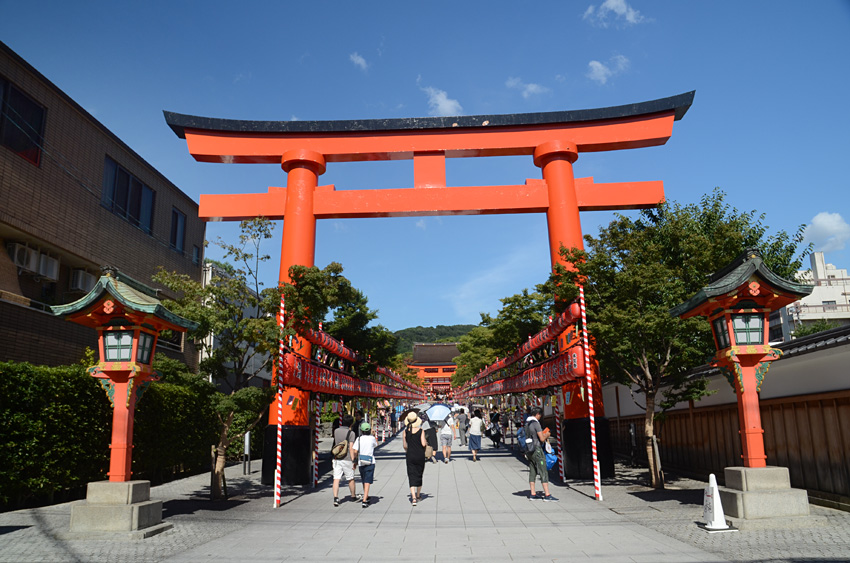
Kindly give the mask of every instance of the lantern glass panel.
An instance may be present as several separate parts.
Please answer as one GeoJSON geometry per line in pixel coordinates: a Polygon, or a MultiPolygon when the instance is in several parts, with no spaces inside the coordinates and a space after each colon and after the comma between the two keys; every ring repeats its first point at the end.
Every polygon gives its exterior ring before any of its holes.
{"type": "Polygon", "coordinates": [[[105,333],[104,342],[105,361],[128,361],[131,359],[133,338],[132,337],[132,331],[109,331],[105,333]]]}
{"type": "Polygon", "coordinates": [[[730,346],[730,342],[726,322],[725,317],[721,317],[714,320],[712,324],[716,342],[716,344],[719,350],[727,348],[730,346]]]}
{"type": "Polygon", "coordinates": [[[151,355],[154,339],[153,335],[144,332],[140,332],[139,337],[139,344],[138,344],[136,361],[143,364],[149,364],[151,359],[151,355]]]}
{"type": "Polygon", "coordinates": [[[737,314],[732,316],[734,330],[736,343],[740,345],[763,344],[764,319],[762,314],[737,314]]]}

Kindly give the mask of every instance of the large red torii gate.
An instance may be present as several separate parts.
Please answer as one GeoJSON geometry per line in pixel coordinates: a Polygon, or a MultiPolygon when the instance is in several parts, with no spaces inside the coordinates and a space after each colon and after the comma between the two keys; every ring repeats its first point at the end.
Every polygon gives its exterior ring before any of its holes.
{"type": "MultiPolygon", "coordinates": [[[[164,112],[167,123],[178,136],[186,140],[189,151],[197,161],[227,163],[280,163],[287,176],[286,188],[270,187],[266,193],[223,195],[201,195],[199,215],[208,221],[239,220],[261,216],[284,220],[279,280],[288,283],[288,269],[294,265],[314,266],[316,219],[526,213],[547,213],[551,264],[562,262],[559,247],[583,247],[579,212],[591,210],[639,209],[656,206],[664,198],[662,181],[595,184],[592,178],[574,178],[573,165],[580,153],[618,150],[663,145],[672,134],[673,122],[682,118],[692,104],[694,91],[667,98],[609,108],[524,114],[336,121],[250,121],[209,118],[164,112]],[[542,179],[528,179],[521,185],[447,187],[445,158],[532,155],[534,164],[542,169],[542,179]],[[412,189],[338,190],[332,185],[318,186],[318,177],[325,172],[328,163],[412,159],[415,166],[412,189]]],[[[307,425],[306,417],[290,421],[296,425],[307,425]]]]}

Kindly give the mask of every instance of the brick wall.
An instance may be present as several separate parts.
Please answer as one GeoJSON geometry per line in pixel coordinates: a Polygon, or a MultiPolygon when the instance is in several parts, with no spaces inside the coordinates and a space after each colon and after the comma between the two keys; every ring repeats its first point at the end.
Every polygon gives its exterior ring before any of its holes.
{"type": "MultiPolygon", "coordinates": [[[[5,147],[0,145],[0,237],[3,243],[20,242],[59,258],[60,273],[58,282],[47,281],[32,274],[18,272],[17,286],[22,297],[51,305],[72,302],[83,295],[69,290],[72,271],[79,268],[99,276],[101,265],[111,265],[143,283],[154,286],[150,277],[161,267],[201,279],[201,266],[192,263],[192,246],[203,248],[205,225],[198,217],[198,205],[95,119],[0,42],[0,75],[45,108],[44,141],[40,165],[36,166],[5,147]],[[107,155],[155,191],[152,233],[147,233],[101,205],[104,164],[107,155]],[[180,253],[170,248],[172,207],[186,214],[185,251],[180,253]]],[[[27,314],[37,319],[41,312],[22,310],[12,316],[0,315],[0,337],[36,328],[56,327],[40,319],[26,322],[27,314]],[[24,328],[11,325],[23,322],[24,328]]],[[[15,293],[15,283],[7,278],[11,271],[0,264],[3,291],[15,293]]],[[[0,350],[0,360],[11,359],[6,344],[0,350]]],[[[75,347],[82,341],[72,337],[68,344],[59,348],[75,347]]],[[[163,123],[163,135],[171,134],[163,123]]],[[[58,352],[49,357],[69,356],[58,352]]],[[[34,355],[30,361],[37,361],[40,355],[34,355]]],[[[197,357],[189,363],[197,364],[197,357]]]]}

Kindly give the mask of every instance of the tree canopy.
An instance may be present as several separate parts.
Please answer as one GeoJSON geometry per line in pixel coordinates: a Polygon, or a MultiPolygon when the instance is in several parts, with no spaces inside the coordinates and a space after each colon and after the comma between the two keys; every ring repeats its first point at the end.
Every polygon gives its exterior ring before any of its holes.
{"type": "MultiPolygon", "coordinates": [[[[727,265],[748,247],[760,247],[766,264],[779,275],[790,277],[800,266],[809,249],[800,247],[803,237],[803,226],[793,236],[783,232],[769,234],[764,215],[736,210],[725,202],[725,194],[717,189],[696,204],[662,203],[657,209],[642,211],[636,219],[620,215],[596,236],[585,235],[585,250],[561,248],[561,256],[575,268],[557,267],[547,284],[561,305],[568,303],[577,293],[576,284],[584,284],[587,304],[588,328],[594,342],[602,377],[638,388],[645,398],[645,431],[648,439],[655,434],[653,424],[659,389],[665,388],[666,407],[680,399],[697,396],[705,390],[705,381],[688,379],[687,371],[706,362],[715,350],[708,323],[702,318],[681,319],[671,317],[668,310],[689,298],[707,284],[710,275],[727,265]]],[[[653,468],[653,484],[658,484],[657,468],[653,468]]]]}

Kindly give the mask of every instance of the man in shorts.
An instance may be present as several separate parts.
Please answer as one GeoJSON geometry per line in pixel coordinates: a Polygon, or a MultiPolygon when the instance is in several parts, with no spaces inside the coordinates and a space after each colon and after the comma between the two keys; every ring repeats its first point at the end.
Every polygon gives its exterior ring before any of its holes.
{"type": "Polygon", "coordinates": [[[354,451],[351,446],[356,438],[354,431],[351,427],[353,423],[353,417],[347,413],[342,419],[340,427],[334,431],[333,440],[334,447],[346,440],[349,442],[348,452],[345,458],[340,460],[332,458],[333,470],[333,486],[334,506],[339,507],[339,500],[338,496],[340,481],[343,476],[347,480],[353,502],[359,500],[356,494],[354,475],[354,451]]]}
{"type": "Polygon", "coordinates": [[[369,506],[369,495],[370,487],[374,480],[375,463],[374,452],[377,445],[377,441],[368,422],[363,422],[360,426],[361,435],[357,438],[352,446],[354,451],[354,455],[358,462],[358,467],[364,492],[362,498],[362,507],[365,508],[369,506]]]}
{"type": "Polygon", "coordinates": [[[451,449],[454,431],[454,419],[450,415],[445,421],[440,431],[439,436],[440,445],[442,446],[443,459],[444,463],[449,463],[451,454],[451,449]]]}

